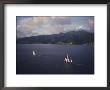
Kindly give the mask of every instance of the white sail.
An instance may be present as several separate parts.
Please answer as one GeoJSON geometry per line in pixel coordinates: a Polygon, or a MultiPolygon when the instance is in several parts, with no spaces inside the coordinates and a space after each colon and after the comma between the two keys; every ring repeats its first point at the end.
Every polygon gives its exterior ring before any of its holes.
{"type": "Polygon", "coordinates": [[[34,57],[36,55],[34,50],[33,53],[34,57]]]}
{"type": "Polygon", "coordinates": [[[72,59],[70,59],[69,60],[68,53],[64,61],[67,63],[69,62],[70,63],[71,62],[72,64],[72,59]]]}
{"type": "Polygon", "coordinates": [[[68,55],[67,53],[67,61],[70,62],[68,55]]]}

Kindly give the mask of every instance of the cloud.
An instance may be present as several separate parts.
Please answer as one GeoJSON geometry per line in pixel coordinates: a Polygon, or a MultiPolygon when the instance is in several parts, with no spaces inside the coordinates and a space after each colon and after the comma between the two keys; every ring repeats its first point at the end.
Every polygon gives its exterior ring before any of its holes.
{"type": "Polygon", "coordinates": [[[93,27],[94,25],[94,20],[93,19],[89,19],[88,21],[90,26],[93,27]]]}
{"type": "Polygon", "coordinates": [[[94,20],[92,19],[86,19],[88,20],[84,19],[84,21],[82,16],[81,18],[83,19],[81,19],[77,17],[77,19],[75,19],[74,15],[73,17],[63,16],[53,16],[47,17],[43,16],[39,17],[41,16],[36,17],[38,16],[34,16],[32,17],[26,17],[28,18],[24,17],[18,17],[17,22],[17,36],[18,38],[25,37],[35,36],[40,35],[44,35],[57,34],[62,32],[66,32],[74,30],[85,29],[85,30],[89,28],[89,29],[94,27],[94,20]]]}

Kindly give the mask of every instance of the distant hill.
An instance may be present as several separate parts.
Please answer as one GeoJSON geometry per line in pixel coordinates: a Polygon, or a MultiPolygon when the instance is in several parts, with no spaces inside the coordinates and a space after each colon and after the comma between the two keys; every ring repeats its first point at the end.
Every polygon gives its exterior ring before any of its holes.
{"type": "Polygon", "coordinates": [[[18,40],[16,41],[17,43],[26,44],[31,44],[35,43],[38,44],[36,43],[45,44],[81,44],[90,43],[94,43],[94,33],[88,32],[84,30],[80,30],[82,31],[72,31],[64,33],[57,34],[47,35],[43,35],[28,37],[16,39],[18,40]]]}

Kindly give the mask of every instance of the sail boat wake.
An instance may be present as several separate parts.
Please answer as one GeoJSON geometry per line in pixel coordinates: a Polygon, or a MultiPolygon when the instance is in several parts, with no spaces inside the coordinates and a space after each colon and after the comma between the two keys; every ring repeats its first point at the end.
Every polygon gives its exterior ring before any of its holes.
{"type": "Polygon", "coordinates": [[[65,59],[64,58],[64,63],[72,63],[72,59],[69,59],[68,54],[67,55],[65,59]]]}

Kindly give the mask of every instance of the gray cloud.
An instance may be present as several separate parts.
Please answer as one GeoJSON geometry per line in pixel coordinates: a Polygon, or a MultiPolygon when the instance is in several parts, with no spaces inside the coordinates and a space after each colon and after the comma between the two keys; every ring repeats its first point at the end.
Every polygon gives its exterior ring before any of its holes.
{"type": "Polygon", "coordinates": [[[94,18],[88,17],[86,18],[85,16],[83,20],[83,17],[77,17],[77,20],[74,16],[72,17],[67,17],[67,16],[65,17],[61,16],[63,17],[59,16],[60,17],[56,16],[58,17],[51,16],[53,17],[29,17],[27,18],[18,16],[17,19],[17,28],[16,26],[17,32],[17,38],[26,37],[41,35],[45,35],[56,34],[63,32],[66,32],[75,30],[84,29],[88,31],[90,31],[94,29],[94,18]]]}

